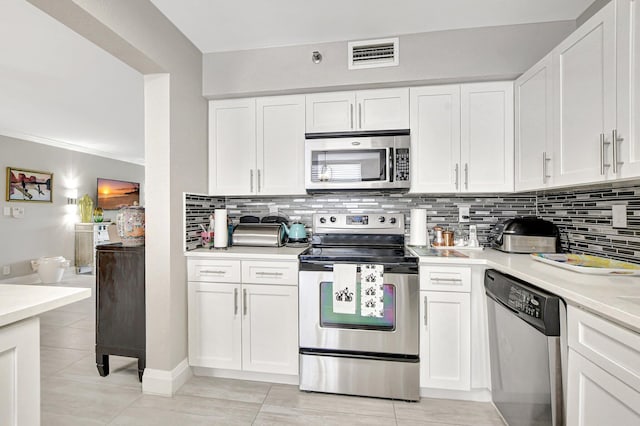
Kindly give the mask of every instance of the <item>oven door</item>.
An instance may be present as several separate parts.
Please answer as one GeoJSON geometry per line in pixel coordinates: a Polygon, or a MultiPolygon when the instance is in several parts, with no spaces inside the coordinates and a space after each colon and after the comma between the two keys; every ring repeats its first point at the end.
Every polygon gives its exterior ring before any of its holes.
{"type": "Polygon", "coordinates": [[[419,337],[418,323],[419,311],[418,303],[419,284],[417,275],[384,273],[384,315],[380,318],[360,315],[359,296],[359,281],[356,290],[356,314],[334,313],[333,308],[333,271],[301,271],[299,285],[299,344],[301,349],[315,349],[330,351],[382,354],[418,355],[419,337]]]}

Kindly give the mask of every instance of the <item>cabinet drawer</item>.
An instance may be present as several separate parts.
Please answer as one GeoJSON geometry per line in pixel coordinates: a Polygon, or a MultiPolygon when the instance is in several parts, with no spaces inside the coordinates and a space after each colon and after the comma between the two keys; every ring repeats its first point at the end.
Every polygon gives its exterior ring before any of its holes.
{"type": "Polygon", "coordinates": [[[640,391],[640,334],[624,328],[597,316],[572,306],[568,306],[567,313],[568,341],[569,347],[635,389],[640,391]]]}
{"type": "Polygon", "coordinates": [[[298,285],[298,266],[297,262],[242,261],[242,279],[244,283],[272,284],[293,285],[298,285]]]}
{"type": "Polygon", "coordinates": [[[446,291],[461,292],[470,292],[471,286],[471,268],[467,267],[437,266],[421,266],[419,270],[420,278],[420,290],[446,291]]]}
{"type": "Polygon", "coordinates": [[[238,283],[241,281],[241,263],[239,260],[207,259],[188,259],[188,281],[209,282],[238,283]]]}

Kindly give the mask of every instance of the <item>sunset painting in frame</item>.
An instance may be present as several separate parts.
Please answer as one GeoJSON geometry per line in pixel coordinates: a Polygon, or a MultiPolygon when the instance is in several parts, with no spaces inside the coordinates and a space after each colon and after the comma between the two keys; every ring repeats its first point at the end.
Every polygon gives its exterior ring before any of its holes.
{"type": "Polygon", "coordinates": [[[140,184],[138,183],[124,181],[111,179],[99,178],[97,180],[97,207],[100,207],[105,210],[116,210],[126,206],[131,206],[135,202],[139,203],[140,199],[140,184]]]}
{"type": "Polygon", "coordinates": [[[44,172],[28,170],[20,168],[7,167],[7,182],[6,201],[20,201],[43,202],[52,202],[52,196],[53,174],[49,172],[44,172]]]}

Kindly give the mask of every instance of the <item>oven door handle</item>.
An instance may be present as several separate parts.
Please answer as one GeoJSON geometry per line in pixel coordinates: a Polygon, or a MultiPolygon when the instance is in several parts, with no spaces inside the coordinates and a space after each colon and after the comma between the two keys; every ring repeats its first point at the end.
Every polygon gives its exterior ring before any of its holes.
{"type": "MultiPolygon", "coordinates": [[[[305,261],[305,263],[317,265],[320,265],[325,268],[333,270],[334,264],[335,263],[327,264],[322,261],[305,261]]],[[[402,264],[398,263],[393,263],[385,262],[383,265],[386,267],[400,266],[402,264]]],[[[365,262],[361,264],[377,264],[374,262],[365,262]]],[[[360,267],[358,266],[358,271],[360,271],[360,267]]],[[[361,263],[357,263],[357,265],[360,265],[361,263]]]]}

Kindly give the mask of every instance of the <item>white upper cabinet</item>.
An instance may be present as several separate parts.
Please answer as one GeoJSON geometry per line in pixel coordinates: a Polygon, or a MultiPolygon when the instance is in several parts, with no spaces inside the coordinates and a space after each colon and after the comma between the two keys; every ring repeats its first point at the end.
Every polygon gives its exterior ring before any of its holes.
{"type": "Polygon", "coordinates": [[[552,137],[553,109],[553,92],[551,58],[550,53],[515,81],[515,190],[519,191],[543,188],[552,182],[552,159],[553,141],[552,137]]]}
{"type": "Polygon", "coordinates": [[[274,195],[305,194],[304,177],[304,145],[305,101],[304,96],[292,96],[257,98],[256,102],[257,112],[257,155],[256,190],[258,194],[267,195],[274,195]]]}
{"type": "Polygon", "coordinates": [[[210,101],[209,172],[209,192],[213,195],[281,195],[304,194],[304,95],[214,101],[210,101]]]}
{"type": "MultiPolygon", "coordinates": [[[[623,178],[634,178],[640,176],[640,7],[638,0],[618,0],[616,4],[617,8],[617,20],[616,46],[617,56],[617,132],[618,138],[615,155],[618,162],[616,169],[617,175],[623,178]]],[[[613,133],[610,139],[613,140],[613,133]]]]}
{"type": "Polygon", "coordinates": [[[256,149],[255,99],[238,99],[236,100],[213,101],[209,102],[209,192],[213,195],[249,195],[254,193],[255,188],[256,149]]]}
{"type": "Polygon", "coordinates": [[[554,131],[555,148],[553,153],[554,163],[553,171],[554,185],[565,185],[603,181],[612,177],[612,156],[611,131],[615,128],[616,116],[616,101],[615,2],[610,2],[553,50],[554,80],[556,84],[556,108],[554,131]]]}
{"type": "Polygon", "coordinates": [[[320,93],[306,95],[306,133],[402,129],[409,128],[409,88],[394,89],[382,89],[345,92],[320,93]]]}
{"type": "Polygon", "coordinates": [[[460,152],[460,85],[445,85],[414,88],[410,88],[410,105],[411,157],[411,191],[418,193],[450,193],[459,191],[460,187],[459,182],[460,152]]]}
{"type": "Polygon", "coordinates": [[[410,127],[412,142],[412,193],[493,192],[513,192],[513,82],[496,82],[489,83],[421,87],[410,89],[411,118],[410,127]]]}
{"type": "Polygon", "coordinates": [[[514,188],[513,177],[514,164],[513,89],[513,82],[494,82],[490,83],[466,84],[461,86],[461,155],[460,186],[462,192],[512,192],[514,188]]]}

